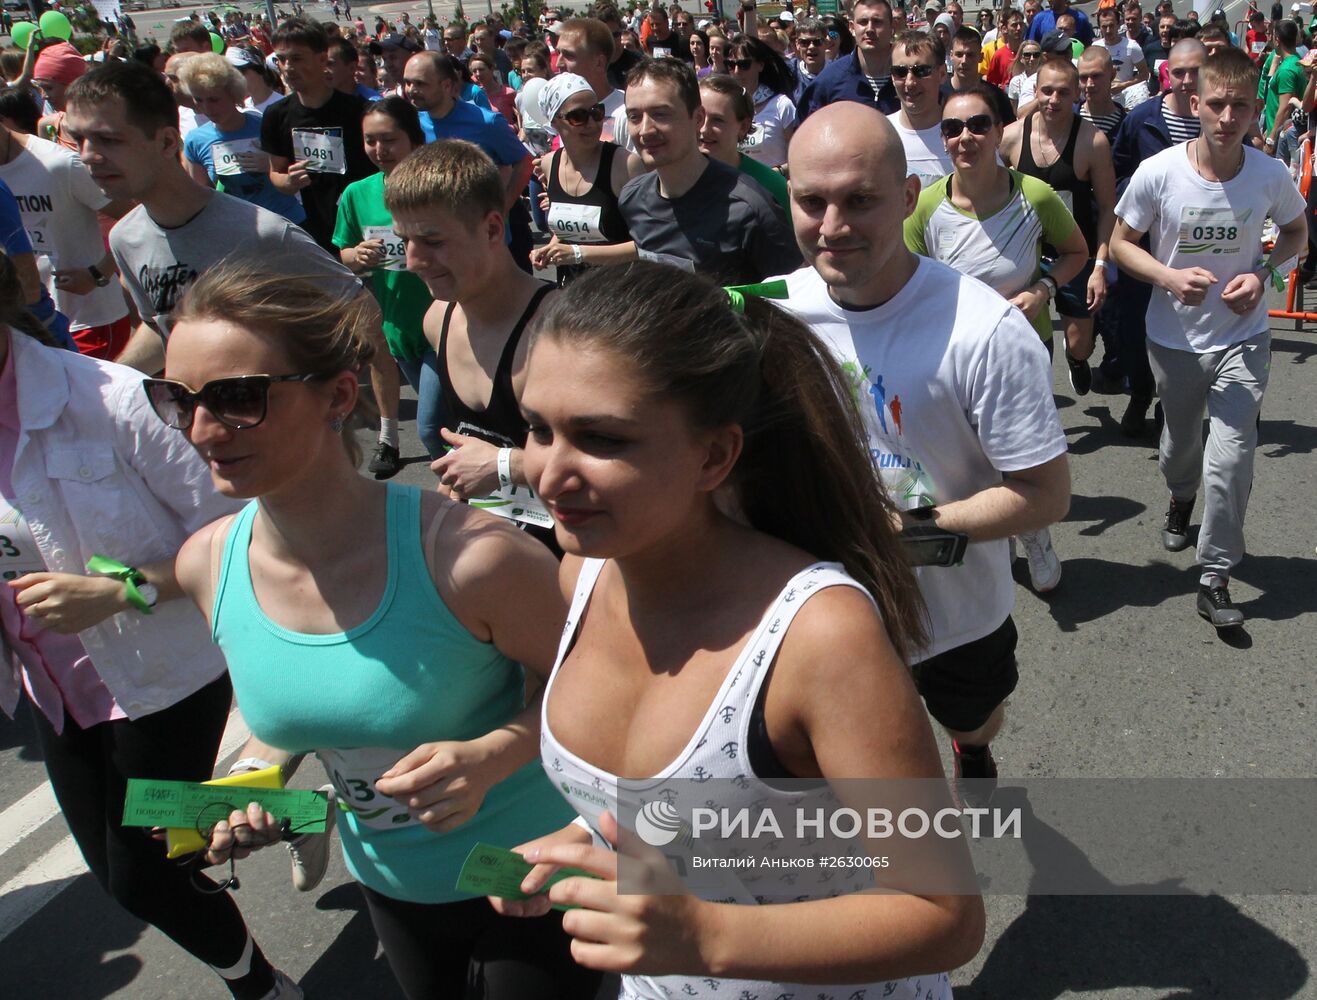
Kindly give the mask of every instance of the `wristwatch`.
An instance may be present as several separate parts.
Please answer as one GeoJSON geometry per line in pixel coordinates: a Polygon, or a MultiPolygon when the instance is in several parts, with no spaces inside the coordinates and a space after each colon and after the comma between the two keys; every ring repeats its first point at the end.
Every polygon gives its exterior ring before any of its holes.
{"type": "Polygon", "coordinates": [[[1054,298],[1058,290],[1058,283],[1050,274],[1044,274],[1037,280],[1047,288],[1049,299],[1054,298]]]}
{"type": "Polygon", "coordinates": [[[87,269],[94,281],[97,287],[107,287],[111,281],[110,277],[102,273],[95,265],[91,265],[87,269]]]}

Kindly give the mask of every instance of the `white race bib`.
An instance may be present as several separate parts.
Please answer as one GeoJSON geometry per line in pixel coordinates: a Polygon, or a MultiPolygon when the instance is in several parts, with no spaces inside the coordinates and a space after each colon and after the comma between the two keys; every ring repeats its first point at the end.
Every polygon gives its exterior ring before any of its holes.
{"type": "Polygon", "coordinates": [[[749,153],[757,149],[763,145],[765,137],[765,126],[761,123],[754,123],[746,138],[738,142],[738,151],[745,153],[749,153]]]}
{"type": "Polygon", "coordinates": [[[652,51],[652,57],[655,59],[667,58],[672,56],[672,49],[667,47],[655,46],[652,51]]]}
{"type": "Polygon", "coordinates": [[[370,747],[351,749],[324,749],[316,751],[335,789],[339,804],[354,814],[359,824],[375,829],[393,829],[418,823],[407,810],[394,799],[375,790],[375,781],[406,755],[407,751],[394,748],[370,747]]]}
{"type": "Polygon", "coordinates": [[[548,219],[550,232],[564,242],[574,244],[601,244],[607,242],[600,230],[602,210],[600,206],[556,202],[550,204],[548,219]]]}
{"type": "Polygon", "coordinates": [[[213,164],[216,176],[230,176],[245,173],[244,160],[251,164],[254,157],[265,157],[256,138],[214,142],[211,148],[213,164]]]}
{"type": "Polygon", "coordinates": [[[343,174],[347,172],[344,141],[341,134],[341,129],[332,129],[294,129],[292,133],[295,160],[306,162],[308,171],[338,174],[343,174]]]}
{"type": "Polygon", "coordinates": [[[363,240],[382,240],[384,244],[385,256],[385,262],[380,269],[389,270],[405,270],[405,245],[390,226],[365,226],[363,230],[363,240]]]}
{"type": "Polygon", "coordinates": [[[554,525],[553,518],[531,488],[525,484],[510,483],[489,496],[468,500],[469,506],[483,510],[494,515],[535,527],[552,529],[554,525]]]}
{"type": "Polygon", "coordinates": [[[46,571],[46,565],[28,525],[21,513],[4,498],[0,498],[0,580],[13,580],[27,573],[46,571]]]}
{"type": "Polygon", "coordinates": [[[1241,253],[1248,230],[1248,213],[1242,218],[1236,216],[1233,209],[1228,207],[1201,208],[1187,207],[1182,210],[1177,252],[1189,255],[1233,256],[1241,253]]]}

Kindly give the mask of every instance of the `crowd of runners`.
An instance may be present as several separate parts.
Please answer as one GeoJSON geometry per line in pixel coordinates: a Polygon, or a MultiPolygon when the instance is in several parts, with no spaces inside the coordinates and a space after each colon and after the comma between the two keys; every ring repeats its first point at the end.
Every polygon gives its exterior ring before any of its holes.
{"type": "Polygon", "coordinates": [[[842,894],[825,884],[787,901],[618,892],[618,782],[725,778],[737,805],[790,798],[786,778],[942,778],[937,729],[953,748],[946,803],[986,804],[998,778],[992,748],[1017,680],[1013,558],[1040,594],[1062,585],[1063,563],[1048,534],[1070,506],[1068,448],[1053,396],[1054,328],[1073,392],[1128,396],[1118,423],[1131,438],[1156,433],[1168,511],[1154,547],[1186,550],[1198,508],[1196,612],[1219,630],[1244,623],[1227,586],[1245,551],[1244,524],[1270,355],[1266,292],[1305,265],[1313,216],[1298,188],[1317,77],[1301,22],[1254,13],[1238,39],[1219,10],[1205,23],[1131,0],[1086,15],[1063,0],[979,12],[973,27],[957,1],[906,11],[885,0],[856,0],[842,15],[741,4],[731,17],[659,7],[478,23],[312,17],[180,19],[167,40],[112,38],[94,59],[53,37],[0,53],[0,518],[0,707],[29,703],[55,794],[90,869],[114,899],[207,965],[240,1000],[303,996],[256,943],[233,896],[204,871],[284,840],[298,890],[321,882],[334,827],[395,977],[408,998],[594,998],[604,974],[621,974],[619,995],[942,999],[985,935],[980,898],[918,891],[842,894]],[[204,829],[208,847],[180,865],[149,832],[120,824],[128,779],[209,780],[233,700],[253,733],[231,775],[318,758],[328,777],[330,832],[298,835],[257,805],[204,829]],[[520,903],[456,890],[457,869],[479,841],[517,850],[532,865],[520,903]],[[412,386],[435,489],[397,486],[401,381],[412,386]]]}

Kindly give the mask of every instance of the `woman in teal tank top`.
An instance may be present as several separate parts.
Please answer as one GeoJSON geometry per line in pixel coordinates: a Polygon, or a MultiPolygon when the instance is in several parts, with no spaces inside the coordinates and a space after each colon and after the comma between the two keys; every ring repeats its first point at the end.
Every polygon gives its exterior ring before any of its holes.
{"type": "MultiPolygon", "coordinates": [[[[212,269],[190,289],[179,308],[167,351],[167,379],[147,380],[147,390],[158,416],[183,432],[202,456],[220,494],[252,501],[240,514],[214,522],[185,543],[176,565],[185,589],[205,615],[227,660],[240,708],[255,738],[287,754],[318,753],[346,811],[339,825],[347,867],[360,884],[386,955],[408,997],[465,997],[468,981],[481,983],[480,997],[554,1000],[593,995],[593,975],[574,965],[557,913],[526,933],[518,920],[496,914],[487,901],[455,889],[459,868],[477,841],[511,847],[559,827],[572,813],[538,768],[538,695],[527,705],[525,665],[540,678],[548,673],[565,612],[554,559],[543,546],[496,518],[417,489],[365,480],[352,434],[359,370],[371,360],[365,313],[343,306],[311,282],[268,277],[245,267],[212,269]]],[[[217,861],[278,839],[277,819],[254,809],[215,826],[210,856],[217,861]]]]}

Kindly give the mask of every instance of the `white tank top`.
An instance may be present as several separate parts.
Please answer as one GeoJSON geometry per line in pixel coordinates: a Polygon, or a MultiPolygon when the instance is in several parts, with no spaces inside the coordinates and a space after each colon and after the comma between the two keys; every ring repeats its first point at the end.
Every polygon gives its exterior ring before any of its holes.
{"type": "MultiPolygon", "coordinates": [[[[792,578],[778,595],[732,666],[694,734],[674,760],[650,779],[624,780],[622,795],[644,801],[665,800],[680,808],[699,784],[719,778],[730,784],[720,787],[719,808],[762,808],[766,802],[781,804],[803,801],[810,793],[776,788],[753,774],[748,758],[751,721],[760,690],[792,620],[811,595],[833,585],[864,589],[835,563],[815,563],[792,578]]],[[[952,993],[946,973],[893,981],[826,986],[692,976],[623,976],[618,1000],[661,1000],[690,997],[714,1000],[779,1000],[782,996],[815,1000],[951,1000],[952,993]]],[[[556,740],[550,728],[547,712],[554,681],[573,640],[605,561],[588,560],[583,564],[555,663],[543,701],[541,739],[542,763],[553,784],[588,824],[597,845],[606,845],[598,830],[599,817],[605,809],[618,816],[619,778],[577,757],[556,740]]],[[[719,869],[688,873],[686,884],[698,898],[751,905],[824,898],[857,891],[872,882],[847,881],[846,874],[810,872],[792,887],[782,876],[773,879],[775,891],[753,885],[762,877],[751,872],[719,869]]]]}

